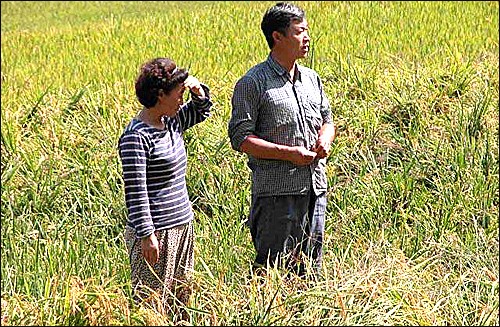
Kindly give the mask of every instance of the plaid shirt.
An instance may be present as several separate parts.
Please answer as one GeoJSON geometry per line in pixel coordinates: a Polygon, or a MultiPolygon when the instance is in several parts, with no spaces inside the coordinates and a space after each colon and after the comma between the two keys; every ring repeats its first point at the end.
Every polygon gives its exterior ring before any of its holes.
{"type": "MultiPolygon", "coordinates": [[[[272,143],[290,146],[303,146],[308,149],[312,149],[318,138],[321,127],[326,123],[332,123],[332,116],[329,101],[325,96],[319,76],[315,71],[297,64],[296,68],[298,73],[295,83],[290,80],[288,72],[269,55],[267,60],[253,67],[236,83],[232,99],[232,115],[228,125],[228,132],[233,150],[241,151],[240,147],[247,136],[254,135],[272,143]]],[[[318,195],[327,190],[327,181],[325,171],[326,158],[316,160],[308,166],[299,166],[289,161],[261,159],[248,155],[248,165],[252,172],[252,193],[257,196],[290,195],[307,193],[312,185],[314,192],[318,195]]]]}

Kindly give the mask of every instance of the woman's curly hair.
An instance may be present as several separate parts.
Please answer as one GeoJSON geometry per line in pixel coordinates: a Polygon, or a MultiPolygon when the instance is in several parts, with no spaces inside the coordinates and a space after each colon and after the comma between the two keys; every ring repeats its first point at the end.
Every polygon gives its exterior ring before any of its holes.
{"type": "Polygon", "coordinates": [[[159,92],[161,89],[167,95],[177,86],[185,81],[188,77],[188,73],[186,69],[177,69],[174,61],[167,58],[156,58],[144,63],[141,67],[140,72],[135,84],[136,95],[140,103],[147,108],[155,106],[158,100],[159,92]]]}

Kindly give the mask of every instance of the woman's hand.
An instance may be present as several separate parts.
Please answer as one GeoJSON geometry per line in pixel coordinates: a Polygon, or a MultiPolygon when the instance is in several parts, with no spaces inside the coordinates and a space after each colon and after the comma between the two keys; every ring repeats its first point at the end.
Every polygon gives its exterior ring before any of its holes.
{"type": "Polygon", "coordinates": [[[147,262],[151,265],[153,265],[158,261],[159,257],[159,246],[157,238],[154,232],[148,236],[141,238],[141,247],[142,253],[147,262]]]}
{"type": "Polygon", "coordinates": [[[188,78],[184,81],[184,85],[185,87],[190,89],[191,93],[192,92],[203,99],[205,97],[205,93],[203,89],[200,84],[199,80],[196,77],[192,76],[188,76],[188,78]]]}

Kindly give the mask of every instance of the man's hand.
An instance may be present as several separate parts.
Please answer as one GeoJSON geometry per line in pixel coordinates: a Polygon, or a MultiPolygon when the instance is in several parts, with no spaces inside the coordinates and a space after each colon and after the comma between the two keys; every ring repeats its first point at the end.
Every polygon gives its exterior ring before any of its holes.
{"type": "Polygon", "coordinates": [[[184,85],[185,87],[190,89],[191,93],[192,92],[203,99],[205,97],[205,93],[199,81],[196,77],[192,76],[188,76],[188,78],[184,81],[184,85]]]}
{"type": "Polygon", "coordinates": [[[319,159],[325,158],[328,156],[331,149],[331,144],[335,137],[335,128],[333,124],[324,124],[319,133],[318,139],[312,150],[316,153],[319,159]]]}
{"type": "Polygon", "coordinates": [[[159,257],[159,246],[158,241],[154,232],[151,234],[141,239],[141,247],[142,253],[147,262],[151,265],[153,265],[158,261],[159,257]]]}
{"type": "Polygon", "coordinates": [[[276,144],[262,139],[254,135],[248,135],[240,147],[241,151],[261,159],[274,159],[286,161],[289,161],[297,165],[304,166],[312,163],[317,156],[317,153],[309,150],[302,146],[288,146],[276,144]]]}
{"type": "Polygon", "coordinates": [[[317,153],[312,151],[307,150],[305,147],[299,146],[294,146],[296,147],[292,147],[291,156],[290,154],[289,160],[293,163],[297,165],[303,166],[311,164],[313,162],[317,155],[317,153]]]}
{"type": "Polygon", "coordinates": [[[312,150],[316,153],[319,159],[326,158],[328,155],[330,151],[331,147],[331,143],[323,138],[319,137],[315,145],[312,150]]]}

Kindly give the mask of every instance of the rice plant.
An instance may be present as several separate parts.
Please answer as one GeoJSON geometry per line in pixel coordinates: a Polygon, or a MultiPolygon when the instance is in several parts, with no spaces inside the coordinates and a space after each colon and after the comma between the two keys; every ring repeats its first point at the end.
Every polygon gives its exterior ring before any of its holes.
{"type": "Polygon", "coordinates": [[[338,134],[326,166],[329,183],[324,262],[325,280],[316,283],[271,268],[262,276],[251,269],[254,252],[246,222],[250,201],[250,178],[245,155],[232,150],[226,133],[234,84],[251,66],[266,59],[268,48],[259,26],[264,11],[275,2],[108,2],[2,1],[1,52],[1,325],[485,325],[499,325],[499,214],[499,147],[498,2],[425,2],[369,1],[297,2],[306,12],[312,39],[311,55],[300,63],[319,72],[331,105],[338,134]],[[195,213],[195,266],[187,321],[173,313],[161,315],[152,307],[133,303],[128,258],[123,238],[126,213],[117,141],[127,123],[140,110],[132,87],[141,62],[160,56],[170,57],[210,87],[215,106],[211,118],[184,134],[188,157],[187,186],[195,213]]]}

